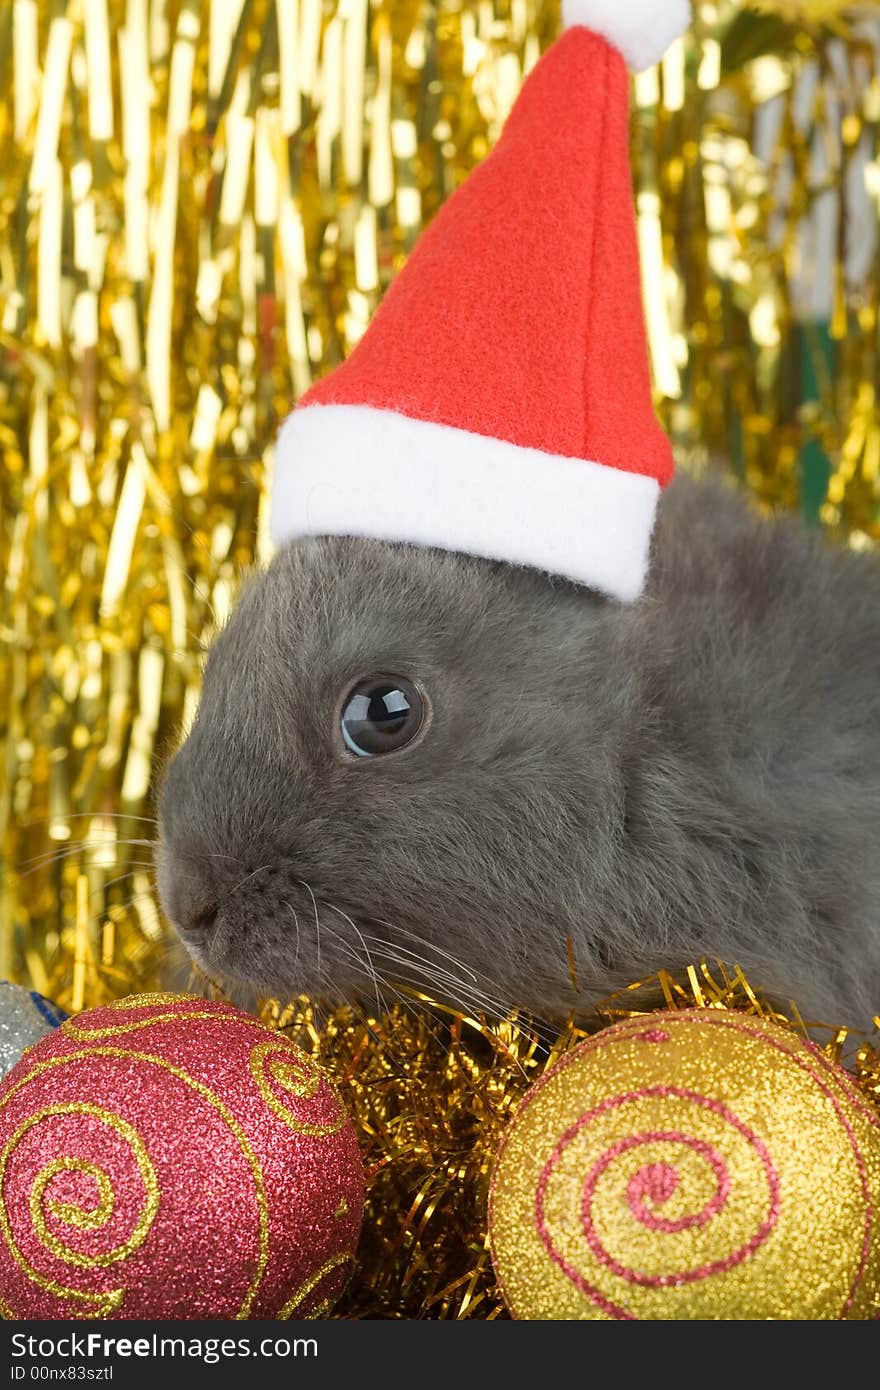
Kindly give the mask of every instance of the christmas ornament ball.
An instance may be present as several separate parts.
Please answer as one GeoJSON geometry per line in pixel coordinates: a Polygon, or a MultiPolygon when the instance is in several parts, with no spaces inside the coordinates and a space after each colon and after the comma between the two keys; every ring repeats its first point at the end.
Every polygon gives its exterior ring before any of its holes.
{"type": "Polygon", "coordinates": [[[322,1317],[342,1288],[358,1237],[363,1207],[363,1171],[354,1129],[332,1084],[311,1059],[284,1036],[227,1004],[188,996],[155,994],[130,997],[71,1018],[27,1053],[0,1085],[0,1308],[5,1318],[253,1319],[322,1317]]]}
{"type": "Polygon", "coordinates": [[[565,1056],[527,1094],[502,1141],[492,1181],[490,1235],[496,1272],[513,1317],[530,1319],[798,1319],[871,1319],[880,1317],[880,1119],[846,1073],[797,1033],[761,1019],[720,1010],[694,1010],[635,1017],[598,1033],[565,1056]]]}
{"type": "Polygon", "coordinates": [[[67,1016],[58,1006],[35,990],[30,990],[7,981],[0,981],[0,1077],[4,1076],[20,1059],[24,1051],[56,1028],[67,1016]]]}

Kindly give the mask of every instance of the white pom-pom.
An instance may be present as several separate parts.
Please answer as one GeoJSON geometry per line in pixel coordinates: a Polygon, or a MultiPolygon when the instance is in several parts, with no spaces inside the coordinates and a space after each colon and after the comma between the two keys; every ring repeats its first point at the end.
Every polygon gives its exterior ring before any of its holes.
{"type": "Polygon", "coordinates": [[[631,69],[640,72],[652,66],[662,58],[670,44],[688,29],[691,17],[689,0],[563,0],[562,10],[565,27],[583,26],[599,34],[620,51],[631,69]]]}

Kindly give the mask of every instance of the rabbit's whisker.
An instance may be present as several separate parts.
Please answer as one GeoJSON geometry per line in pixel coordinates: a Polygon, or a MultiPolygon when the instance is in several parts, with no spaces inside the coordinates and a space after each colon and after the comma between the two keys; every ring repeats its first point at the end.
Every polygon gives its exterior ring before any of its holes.
{"type": "Polygon", "coordinates": [[[296,930],[296,945],[294,959],[291,973],[295,975],[296,970],[300,954],[301,942],[301,931],[299,917],[294,907],[290,902],[285,900],[284,905],[289,909],[293,916],[296,930]]]}
{"type": "Polygon", "coordinates": [[[370,936],[376,957],[400,965],[412,967],[414,963],[425,967],[424,978],[434,984],[442,991],[451,987],[463,999],[467,997],[477,1002],[490,1013],[504,1016],[506,1011],[494,997],[463,980],[452,972],[436,965],[438,964],[404,946],[390,945],[384,939],[370,936]]]}
{"type": "Polygon", "coordinates": [[[323,971],[321,961],[320,922],[317,902],[313,891],[309,884],[300,879],[301,886],[305,887],[309,894],[312,902],[315,920],[316,936],[316,963],[319,977],[323,979],[323,971]]]}
{"type": "Polygon", "coordinates": [[[432,950],[449,961],[458,968],[471,976],[476,983],[478,977],[475,972],[457,957],[431,940],[403,927],[398,923],[393,923],[385,919],[373,918],[372,920],[378,925],[384,926],[408,938],[424,948],[432,950]]]}
{"type": "Polygon", "coordinates": [[[381,1014],[381,1006],[379,998],[379,992],[378,979],[366,938],[350,916],[331,903],[327,902],[324,905],[347,921],[358,937],[363,947],[364,955],[366,961],[376,989],[376,997],[377,1009],[381,1014]]]}

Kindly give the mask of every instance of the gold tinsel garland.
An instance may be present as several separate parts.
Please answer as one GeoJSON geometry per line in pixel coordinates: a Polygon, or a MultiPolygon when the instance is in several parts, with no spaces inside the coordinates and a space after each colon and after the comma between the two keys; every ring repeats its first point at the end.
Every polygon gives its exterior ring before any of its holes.
{"type": "MultiPolygon", "coordinates": [[[[72,1010],[164,982],[169,946],[151,882],[151,775],[196,708],[203,645],[228,611],[242,569],[266,555],[265,502],[276,426],[299,392],[349,350],[427,219],[491,146],[526,71],[558,30],[558,6],[529,0],[15,0],[0,7],[0,653],[0,975],[25,980],[72,1010]]],[[[634,82],[633,152],[657,405],[683,459],[698,468],[708,453],[722,453],[765,504],[798,506],[855,546],[880,538],[880,242],[880,27],[875,6],[820,0],[764,0],[752,10],[730,0],[707,0],[661,67],[634,82]],[[830,209],[834,231],[817,309],[805,312],[810,230],[830,209]],[[874,236],[872,260],[851,254],[874,236]]],[[[343,1011],[318,1028],[306,1005],[293,1026],[340,1074],[366,1143],[374,1180],[363,1258],[373,1260],[375,1296],[356,1282],[344,1307],[351,1313],[486,1317],[500,1309],[475,1217],[500,1124],[547,1058],[526,1023],[489,1026],[432,1010],[368,1023],[343,1011]]],[[[868,1089],[878,1084],[877,1059],[867,1042],[852,1060],[868,1089]]],[[[574,1028],[550,1047],[570,1046],[574,1028]]]]}

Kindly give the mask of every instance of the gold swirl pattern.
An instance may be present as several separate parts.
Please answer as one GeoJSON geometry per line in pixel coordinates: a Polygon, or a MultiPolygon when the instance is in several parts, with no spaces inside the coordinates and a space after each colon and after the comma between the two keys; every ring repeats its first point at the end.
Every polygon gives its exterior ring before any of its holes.
{"type": "Polygon", "coordinates": [[[111,1012],[125,1012],[157,1005],[192,1003],[194,1008],[148,1014],[144,1017],[129,1021],[105,1022],[93,1027],[85,1027],[75,1018],[67,1018],[61,1026],[64,1034],[77,1041],[99,1041],[165,1024],[176,1024],[192,1020],[215,1023],[235,1023],[263,1030],[263,1026],[258,1019],[252,1019],[231,1008],[204,1009],[205,1001],[195,996],[164,994],[152,994],[145,996],[129,996],[104,1006],[96,1013],[111,1012]]]}
{"type": "Polygon", "coordinates": [[[272,1111],[284,1124],[297,1133],[314,1137],[323,1137],[337,1133],[345,1124],[348,1118],[336,1089],[314,1060],[286,1039],[279,1036],[260,1043],[252,1050],[249,1061],[250,1071],[263,1099],[272,1111]],[[316,1099],[322,1089],[333,1100],[335,1107],[332,1119],[322,1122],[311,1121],[294,1111],[280,1099],[275,1087],[300,1101],[308,1102],[316,1099]]]}
{"type": "Polygon", "coordinates": [[[102,1268],[128,1257],[141,1246],[149,1233],[159,1207],[159,1190],[156,1174],[142,1139],[126,1120],[94,1105],[73,1102],[45,1107],[24,1121],[17,1129],[0,1156],[0,1191],[9,1158],[25,1133],[35,1126],[56,1115],[88,1115],[107,1125],[127,1143],[135,1158],[146,1197],[146,1203],[129,1238],[107,1252],[92,1256],[67,1248],[48,1227],[43,1209],[43,1200],[48,1186],[60,1171],[87,1171],[97,1180],[100,1200],[97,1209],[84,1210],[67,1203],[52,1203],[52,1215],[79,1229],[100,1229],[113,1214],[114,1202],[110,1176],[90,1162],[64,1155],[47,1164],[36,1177],[30,1196],[29,1205],[36,1232],[42,1244],[62,1262],[89,1268],[102,1268]]]}
{"type": "Polygon", "coordinates": [[[214,1012],[191,1012],[184,1015],[177,1013],[171,1013],[152,1015],[146,1018],[126,1023],[114,1024],[91,1028],[83,1028],[76,1025],[72,1019],[66,1020],[61,1026],[64,1033],[76,1041],[100,1041],[110,1038],[132,1033],[166,1023],[179,1023],[182,1017],[207,1022],[238,1022],[235,1014],[225,1014],[214,1012]]]}
{"type": "MultiPolygon", "coordinates": [[[[329,1258],[307,1279],[301,1285],[276,1316],[280,1320],[289,1320],[302,1304],[327,1275],[351,1262],[351,1253],[342,1251],[329,1258]]],[[[330,1300],[323,1300],[308,1316],[312,1319],[320,1319],[332,1305],[330,1300]]]]}
{"type": "Polygon", "coordinates": [[[84,1230],[98,1230],[111,1219],[115,1206],[112,1183],[107,1174],[94,1163],[73,1157],[64,1156],[50,1162],[39,1175],[34,1188],[36,1206],[41,1208],[45,1190],[57,1173],[63,1171],[77,1171],[82,1172],[93,1179],[98,1191],[98,1204],[93,1208],[80,1207],[74,1202],[62,1202],[49,1197],[46,1204],[51,1215],[66,1224],[84,1230]]]}
{"type": "MultiPolygon", "coordinates": [[[[28,1202],[39,1243],[64,1264],[88,1268],[105,1267],[130,1256],[145,1242],[159,1209],[160,1195],[155,1172],[141,1137],[124,1118],[85,1102],[49,1105],[24,1120],[9,1139],[0,1155],[0,1194],[4,1194],[4,1182],[11,1157],[26,1132],[53,1116],[66,1114],[86,1116],[110,1126],[134,1152],[147,1200],[127,1241],[100,1255],[88,1256],[64,1246],[46,1224],[43,1202],[52,1180],[63,1170],[87,1171],[98,1182],[99,1206],[90,1211],[77,1210],[72,1221],[68,1203],[49,1207],[52,1215],[84,1230],[105,1223],[113,1209],[113,1195],[108,1176],[89,1163],[61,1154],[42,1169],[34,1181],[28,1202]]],[[[255,1271],[236,1317],[245,1320],[252,1310],[266,1270],[269,1253],[269,1222],[268,1205],[261,1166],[241,1125],[225,1103],[203,1082],[163,1056],[103,1046],[70,1052],[35,1063],[26,1073],[12,1082],[0,1101],[0,1109],[32,1081],[72,1063],[112,1057],[155,1067],[181,1081],[218,1114],[235,1139],[251,1173],[258,1220],[258,1247],[255,1271]]],[[[0,1230],[14,1262],[32,1283],[72,1306],[69,1315],[106,1318],[119,1310],[127,1293],[124,1287],[101,1293],[80,1290],[46,1277],[23,1254],[12,1230],[5,1201],[0,1201],[0,1230]]],[[[16,1315],[10,1308],[2,1314],[13,1319],[16,1315]]]]}
{"type": "Polygon", "coordinates": [[[205,1002],[202,997],[194,994],[169,992],[152,991],[139,994],[126,996],[111,1000],[101,1006],[103,1009],[115,1011],[128,1011],[166,1005],[179,1004],[191,1004],[202,1006],[205,1002]]]}
{"type": "MultiPolygon", "coordinates": [[[[46,1106],[26,1118],[7,1141],[0,1155],[0,1193],[3,1193],[8,1166],[20,1142],[33,1129],[59,1115],[87,1116],[106,1125],[123,1139],[135,1156],[145,1195],[145,1203],[130,1236],[111,1250],[95,1256],[86,1255],[65,1245],[48,1226],[43,1207],[44,1198],[54,1178],[62,1171],[87,1171],[97,1180],[100,1206],[92,1211],[83,1211],[67,1203],[50,1203],[51,1214],[66,1224],[82,1229],[92,1229],[106,1223],[114,1209],[110,1177],[95,1165],[72,1156],[62,1155],[51,1161],[36,1176],[29,1197],[29,1207],[36,1235],[43,1247],[64,1264],[88,1268],[105,1267],[128,1257],[144,1243],[160,1206],[156,1175],[141,1139],[126,1120],[100,1107],[82,1102],[46,1106]]],[[[14,1261],[34,1284],[62,1300],[77,1304],[80,1315],[106,1318],[120,1307],[124,1297],[124,1288],[98,1293],[76,1289],[45,1276],[26,1258],[15,1238],[4,1202],[0,1202],[0,1227],[14,1261]]],[[[35,1076],[41,1068],[36,1066],[25,1078],[12,1087],[2,1103],[35,1076]]]]}
{"type": "Polygon", "coordinates": [[[706,1011],[638,1017],[606,1030],[570,1053],[529,1092],[505,1137],[494,1173],[490,1225],[495,1268],[514,1316],[531,1318],[630,1319],[845,1318],[880,1312],[880,1249],[875,1212],[880,1191],[880,1137],[864,1107],[804,1039],[766,1022],[706,1011]]]}

